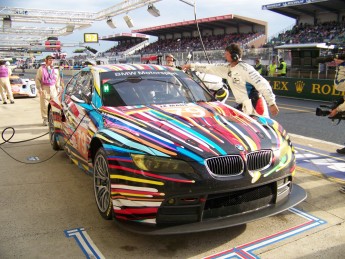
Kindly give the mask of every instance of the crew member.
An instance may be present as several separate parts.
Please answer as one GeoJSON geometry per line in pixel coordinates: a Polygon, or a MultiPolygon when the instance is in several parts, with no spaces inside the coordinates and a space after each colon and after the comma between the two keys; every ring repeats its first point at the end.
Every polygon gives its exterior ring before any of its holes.
{"type": "Polygon", "coordinates": [[[3,103],[3,104],[7,104],[7,96],[9,99],[11,104],[14,104],[14,100],[10,83],[9,77],[11,76],[12,72],[10,68],[5,65],[6,63],[5,61],[1,60],[0,63],[0,91],[3,103]]]}
{"type": "Polygon", "coordinates": [[[40,97],[40,104],[41,114],[43,121],[43,125],[46,126],[48,125],[48,116],[47,112],[48,106],[50,100],[56,98],[59,90],[61,86],[60,82],[60,78],[59,71],[53,67],[53,62],[54,56],[48,55],[45,59],[45,64],[40,67],[37,71],[36,78],[35,77],[36,86],[38,90],[40,97]]]}
{"type": "Polygon", "coordinates": [[[241,60],[241,50],[238,44],[231,44],[225,48],[225,57],[228,63],[216,64],[195,64],[195,63],[183,65],[182,68],[184,70],[193,69],[200,72],[216,75],[227,80],[228,84],[230,87],[237,103],[237,108],[240,109],[247,114],[257,114],[267,116],[269,116],[266,108],[266,104],[262,97],[263,96],[269,106],[270,113],[274,116],[278,114],[279,110],[275,100],[275,96],[268,81],[259,74],[254,68],[254,67],[246,63],[241,60]]]}
{"type": "Polygon", "coordinates": [[[275,76],[275,75],[277,68],[276,62],[275,59],[272,59],[272,63],[268,66],[268,76],[272,76],[271,77],[275,76]]]}
{"type": "Polygon", "coordinates": [[[167,54],[165,57],[165,64],[166,66],[175,67],[175,59],[173,55],[171,54],[167,54]]]}
{"type": "Polygon", "coordinates": [[[256,62],[255,67],[254,65],[256,72],[257,70],[259,74],[262,75],[263,75],[263,67],[259,58],[258,58],[254,61],[256,62]]]}
{"type": "MultiPolygon", "coordinates": [[[[334,60],[336,64],[336,72],[334,82],[334,86],[336,90],[341,91],[345,91],[345,60],[344,60],[336,58],[334,60]]],[[[345,96],[344,96],[341,104],[339,105],[334,109],[333,109],[329,115],[329,117],[334,117],[338,112],[342,112],[345,111],[345,99],[344,101],[345,96]]],[[[345,147],[340,149],[336,149],[337,153],[345,155],[345,147]]],[[[345,185],[339,189],[340,192],[345,194],[345,185]]]]}
{"type": "Polygon", "coordinates": [[[287,70],[287,65],[283,58],[280,58],[279,61],[280,63],[278,69],[278,76],[286,76],[287,70]]]}

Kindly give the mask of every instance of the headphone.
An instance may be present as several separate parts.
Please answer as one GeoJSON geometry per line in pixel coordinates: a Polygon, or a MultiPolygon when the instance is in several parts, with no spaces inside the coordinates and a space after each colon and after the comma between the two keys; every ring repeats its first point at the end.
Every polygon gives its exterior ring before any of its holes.
{"type": "Polygon", "coordinates": [[[230,51],[230,52],[232,60],[234,61],[238,61],[239,59],[239,53],[237,51],[233,50],[230,51]]]}

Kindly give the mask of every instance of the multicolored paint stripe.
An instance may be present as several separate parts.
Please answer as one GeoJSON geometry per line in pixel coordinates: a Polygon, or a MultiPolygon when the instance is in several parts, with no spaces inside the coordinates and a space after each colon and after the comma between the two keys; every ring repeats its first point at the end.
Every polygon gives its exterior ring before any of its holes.
{"type": "Polygon", "coordinates": [[[291,208],[289,211],[303,218],[307,219],[307,222],[301,224],[279,232],[265,237],[236,247],[204,258],[205,259],[223,259],[228,258],[226,259],[235,258],[252,259],[261,258],[253,253],[255,251],[266,246],[279,242],[283,240],[302,233],[311,229],[327,223],[327,222],[323,220],[301,211],[295,208],[291,208]]]}
{"type": "MultiPolygon", "coordinates": [[[[250,170],[247,182],[253,184],[268,181],[278,174],[290,176],[295,168],[293,149],[287,136],[280,124],[268,118],[259,117],[253,118],[238,111],[234,108],[218,102],[207,102],[203,101],[160,104],[149,102],[135,102],[130,106],[112,106],[103,106],[99,90],[100,85],[118,77],[140,74],[171,74],[178,71],[185,76],[182,72],[175,68],[151,65],[118,64],[114,65],[97,66],[84,71],[92,72],[95,91],[92,91],[91,99],[92,105],[87,102],[79,102],[79,97],[66,93],[61,100],[61,104],[52,104],[52,110],[54,114],[54,125],[59,146],[64,148],[73,162],[86,172],[92,174],[93,170],[92,158],[99,148],[103,148],[107,156],[111,187],[111,197],[116,218],[155,224],[159,206],[171,196],[175,195],[174,188],[196,188],[208,179],[209,173],[205,163],[205,159],[219,156],[238,155],[246,162],[247,154],[261,150],[272,150],[273,156],[267,167],[250,170]],[[168,174],[155,171],[150,168],[143,169],[133,162],[131,154],[158,157],[166,162],[177,160],[186,162],[184,166],[194,163],[194,175],[187,172],[172,172],[168,174]]],[[[212,192],[212,188],[207,188],[207,192],[212,192]]],[[[144,95],[145,91],[139,92],[144,95]]]]}

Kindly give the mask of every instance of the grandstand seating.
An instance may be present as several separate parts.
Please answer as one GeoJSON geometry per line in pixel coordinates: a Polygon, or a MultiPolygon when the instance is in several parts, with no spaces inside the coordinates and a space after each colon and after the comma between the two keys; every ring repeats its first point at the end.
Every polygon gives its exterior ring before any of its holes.
{"type": "MultiPolygon", "coordinates": [[[[161,39],[151,44],[144,48],[140,52],[141,54],[160,53],[174,52],[193,51],[198,51],[202,50],[202,45],[199,37],[195,37],[189,38],[183,37],[180,39],[161,39]]],[[[216,50],[223,49],[230,43],[234,42],[238,43],[242,46],[248,46],[251,40],[258,38],[258,36],[263,35],[260,33],[231,33],[233,34],[203,36],[203,40],[206,50],[216,50]]]]}
{"type": "Polygon", "coordinates": [[[334,22],[327,22],[320,24],[313,25],[307,24],[300,24],[296,25],[291,29],[279,34],[277,37],[271,39],[268,43],[263,46],[265,47],[270,47],[285,44],[294,44],[317,43],[330,42],[337,38],[340,35],[344,35],[345,31],[344,24],[343,22],[338,22],[332,21],[334,22]]]}

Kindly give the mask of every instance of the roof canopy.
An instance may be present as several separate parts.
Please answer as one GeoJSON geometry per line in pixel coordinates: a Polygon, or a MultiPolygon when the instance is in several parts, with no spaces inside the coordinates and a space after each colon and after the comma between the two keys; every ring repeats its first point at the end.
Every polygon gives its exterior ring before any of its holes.
{"type": "Polygon", "coordinates": [[[142,40],[147,40],[149,39],[149,35],[147,35],[139,33],[117,33],[117,34],[105,36],[101,37],[100,40],[111,41],[122,41],[131,39],[142,40]]]}
{"type": "Polygon", "coordinates": [[[263,10],[268,10],[287,16],[292,18],[297,19],[302,16],[308,16],[315,17],[316,14],[324,12],[328,12],[332,13],[339,14],[340,12],[345,10],[345,1],[341,0],[295,0],[293,1],[282,2],[265,5],[261,6],[263,10]]]}
{"type": "Polygon", "coordinates": [[[171,34],[185,32],[192,32],[197,30],[196,23],[198,23],[200,30],[204,30],[208,29],[212,30],[218,28],[224,29],[228,27],[233,27],[237,28],[241,25],[248,25],[250,26],[261,25],[266,28],[267,22],[240,16],[231,14],[213,17],[199,19],[180,22],[162,25],[146,28],[135,30],[131,32],[143,33],[151,35],[158,36],[166,34],[171,34]]]}

